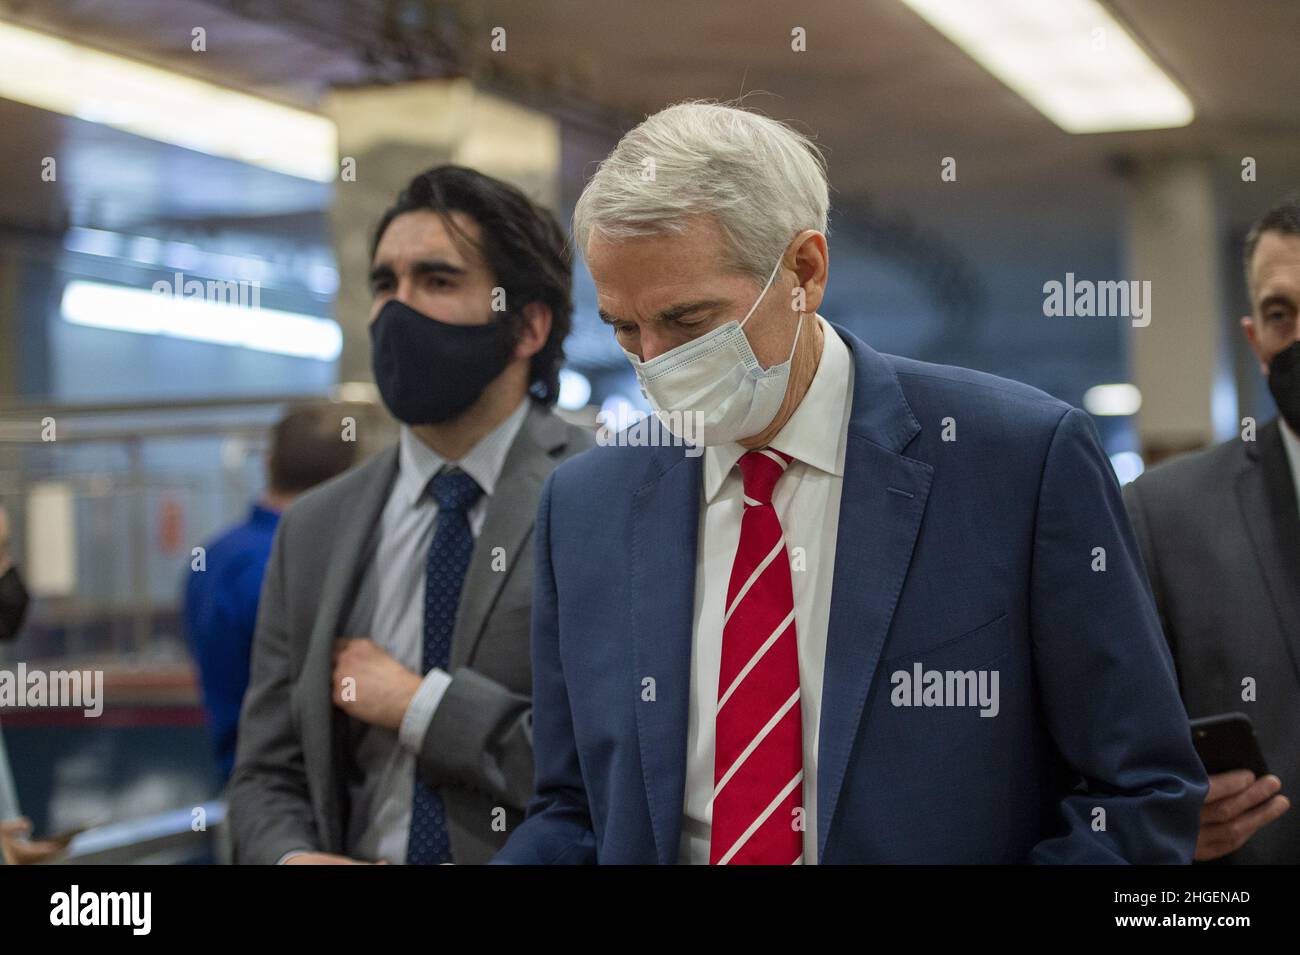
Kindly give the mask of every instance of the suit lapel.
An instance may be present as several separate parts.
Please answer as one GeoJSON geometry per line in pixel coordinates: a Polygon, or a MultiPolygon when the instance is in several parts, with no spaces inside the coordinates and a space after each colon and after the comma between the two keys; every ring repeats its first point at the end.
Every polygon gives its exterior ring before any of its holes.
{"type": "MultiPolygon", "coordinates": [[[[823,855],[861,715],[909,565],[932,480],[933,467],[899,453],[920,430],[891,367],[877,353],[839,326],[833,326],[852,352],[855,375],[834,573],[821,712],[818,781],[818,855],[823,855]]],[[[633,493],[629,625],[633,635],[634,690],[648,677],[655,679],[656,703],[636,705],[638,741],[658,863],[670,864],[677,859],[684,793],[702,458],[687,458],[679,447],[647,449],[650,462],[646,482],[633,493]]]]}
{"type": "Polygon", "coordinates": [[[501,474],[488,505],[483,528],[476,542],[467,572],[452,638],[450,665],[453,670],[469,661],[484,632],[487,618],[523,548],[534,523],[541,488],[553,467],[552,453],[564,445],[566,437],[564,423],[548,411],[532,406],[504,461],[501,474]],[[505,557],[505,570],[493,569],[495,556],[505,557]]]}
{"type": "Polygon", "coordinates": [[[849,759],[860,728],[863,709],[911,560],[933,476],[933,466],[904,456],[899,452],[920,431],[892,368],[876,353],[844,329],[835,327],[852,352],[855,370],[854,387],[839,518],[820,717],[817,800],[818,860],[824,857],[849,759]]]}
{"type": "Polygon", "coordinates": [[[1237,477],[1236,490],[1243,520],[1254,548],[1261,575],[1271,596],[1282,636],[1287,645],[1296,674],[1300,679],[1300,525],[1300,515],[1278,420],[1274,419],[1260,430],[1258,441],[1246,444],[1246,453],[1251,464],[1237,477]]]}
{"type": "Polygon", "coordinates": [[[391,446],[365,465],[371,472],[347,514],[340,515],[345,522],[333,547],[321,591],[320,609],[316,615],[299,682],[305,689],[301,694],[301,729],[303,750],[313,791],[320,794],[321,812],[330,827],[329,844],[337,851],[343,851],[343,822],[339,804],[342,775],[336,771],[337,751],[346,736],[346,721],[331,701],[332,647],[340,632],[370,556],[373,534],[396,472],[397,448],[391,446]]]}
{"type": "Polygon", "coordinates": [[[669,865],[677,860],[684,793],[699,505],[701,490],[701,457],[686,457],[682,448],[662,447],[647,449],[651,464],[647,482],[633,493],[631,568],[628,623],[633,634],[633,674],[629,692],[644,693],[643,680],[654,679],[655,702],[638,699],[635,709],[642,769],[658,862],[669,865]]]}

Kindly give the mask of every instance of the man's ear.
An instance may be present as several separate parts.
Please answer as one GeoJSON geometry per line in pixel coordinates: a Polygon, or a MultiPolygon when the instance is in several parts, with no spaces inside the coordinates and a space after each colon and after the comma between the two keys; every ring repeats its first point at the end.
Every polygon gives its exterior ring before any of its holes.
{"type": "Polygon", "coordinates": [[[529,359],[544,347],[549,337],[552,325],[552,313],[548,305],[540,302],[531,302],[523,307],[521,331],[515,346],[515,359],[529,359]]]}
{"type": "Polygon", "coordinates": [[[1261,374],[1268,375],[1268,364],[1261,352],[1261,347],[1257,335],[1257,330],[1251,315],[1241,316],[1240,323],[1248,343],[1255,355],[1260,366],[1261,374]]]}
{"type": "Polygon", "coordinates": [[[815,314],[822,303],[825,291],[828,269],[828,248],[824,236],[814,230],[805,230],[794,239],[793,256],[793,267],[797,274],[798,286],[804,292],[801,301],[803,308],[799,310],[809,314],[815,314]]]}

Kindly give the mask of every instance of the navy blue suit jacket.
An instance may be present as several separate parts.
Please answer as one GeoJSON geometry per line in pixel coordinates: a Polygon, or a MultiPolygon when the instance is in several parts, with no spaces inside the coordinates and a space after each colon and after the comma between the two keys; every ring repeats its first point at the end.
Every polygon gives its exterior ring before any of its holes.
{"type": "MultiPolygon", "coordinates": [[[[1028,386],[976,372],[879,354],[838,326],[851,352],[855,371],[821,703],[817,801],[818,857],[821,863],[1189,862],[1207,781],[1192,745],[1171,662],[1115,478],[1087,415],[1028,386]],[[891,675],[916,665],[941,671],[998,670],[998,715],[984,718],[976,707],[893,706],[891,675]]],[[[532,630],[535,793],[526,817],[494,862],[672,863],[677,861],[683,804],[701,461],[680,449],[606,446],[562,463],[546,483],[539,508],[532,630]]]]}

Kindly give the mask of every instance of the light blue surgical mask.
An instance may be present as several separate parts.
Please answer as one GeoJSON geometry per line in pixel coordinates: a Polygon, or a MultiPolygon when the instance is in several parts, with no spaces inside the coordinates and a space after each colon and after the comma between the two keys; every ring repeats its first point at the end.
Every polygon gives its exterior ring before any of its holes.
{"type": "Polygon", "coordinates": [[[730,321],[645,363],[624,348],[645,396],[663,425],[678,436],[706,445],[722,445],[753,436],[763,431],[775,418],[787,390],[792,360],[805,313],[801,312],[789,355],[785,361],[766,369],[762,368],[742,330],[773,283],[781,264],[779,259],[759,296],[742,321],[730,321]]]}

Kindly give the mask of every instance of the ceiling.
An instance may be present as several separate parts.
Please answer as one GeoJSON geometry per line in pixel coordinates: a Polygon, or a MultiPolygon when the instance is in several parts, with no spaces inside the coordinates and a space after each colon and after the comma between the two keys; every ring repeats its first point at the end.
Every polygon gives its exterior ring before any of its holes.
{"type": "MultiPolygon", "coordinates": [[[[1067,221],[1081,229],[1112,228],[1123,194],[1113,169],[1119,156],[1142,161],[1172,154],[1214,156],[1227,166],[1248,154],[1260,161],[1259,195],[1229,202],[1229,218],[1249,218],[1300,173],[1300,113],[1294,43],[1300,32],[1300,4],[1290,0],[1115,0],[1109,6],[1189,92],[1198,110],[1194,124],[1182,130],[1078,136],[1063,133],[897,0],[812,0],[795,8],[783,0],[668,0],[652,3],[577,0],[441,2],[434,0],[41,0],[0,0],[0,17],[310,109],[327,87],[458,73],[553,112],[607,140],[646,112],[683,97],[735,98],[811,132],[827,153],[836,202],[907,210],[914,217],[976,230],[993,209],[1003,222],[1067,221]],[[958,159],[958,182],[941,183],[938,164],[946,155],[958,159]],[[506,28],[507,52],[489,50],[491,29],[506,28]],[[808,52],[790,50],[790,30],[806,29],[808,52]],[[206,30],[207,52],[191,51],[191,29],[206,30]]],[[[0,100],[0,168],[34,169],[45,155],[57,156],[65,172],[56,188],[0,190],[0,224],[48,230],[67,222],[114,227],[160,218],[286,214],[324,207],[329,188],[141,139],[96,125],[0,100]]]]}

